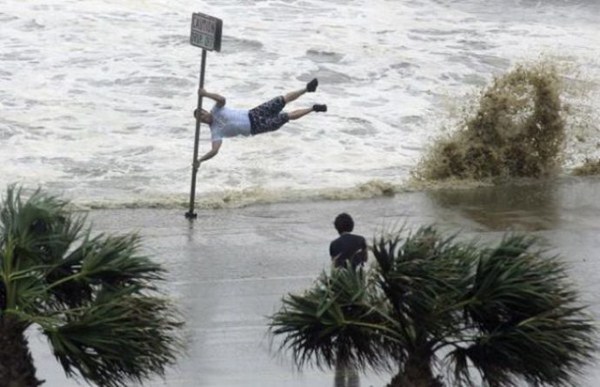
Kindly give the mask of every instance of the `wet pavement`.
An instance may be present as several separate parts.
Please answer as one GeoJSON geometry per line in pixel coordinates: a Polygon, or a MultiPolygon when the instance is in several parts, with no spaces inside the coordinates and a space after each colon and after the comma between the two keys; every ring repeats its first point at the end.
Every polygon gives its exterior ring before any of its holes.
{"type": "MultiPolygon", "coordinates": [[[[89,214],[95,230],[111,233],[138,232],[144,236],[144,249],[169,269],[168,293],[180,304],[186,317],[189,340],[188,354],[166,378],[149,381],[145,386],[295,387],[334,386],[334,372],[309,369],[299,372],[294,368],[287,353],[277,352],[277,343],[272,343],[267,333],[267,316],[277,311],[283,294],[306,289],[321,271],[329,268],[328,243],[337,236],[331,222],[339,212],[349,212],[356,221],[355,232],[371,238],[380,230],[403,226],[411,228],[434,223],[443,230],[460,233],[461,238],[477,238],[483,241],[498,241],[507,230],[527,231],[543,238],[544,243],[568,262],[573,277],[595,316],[600,316],[600,178],[564,178],[558,181],[465,190],[400,193],[394,197],[363,201],[338,201],[265,205],[232,210],[200,211],[197,220],[191,223],[183,217],[184,210],[158,210],[148,209],[95,211],[89,214]]],[[[47,380],[46,387],[71,387],[79,384],[66,378],[41,337],[32,334],[32,348],[40,378],[47,380]]],[[[390,380],[390,374],[362,374],[360,385],[382,387],[390,380]]],[[[580,386],[590,387],[600,385],[600,371],[590,365],[580,386]]]]}

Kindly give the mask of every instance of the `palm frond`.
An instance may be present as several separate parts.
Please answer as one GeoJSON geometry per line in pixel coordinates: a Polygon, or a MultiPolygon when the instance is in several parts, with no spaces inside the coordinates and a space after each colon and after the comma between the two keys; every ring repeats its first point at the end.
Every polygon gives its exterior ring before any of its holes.
{"type": "Polygon", "coordinates": [[[501,324],[515,324],[530,317],[549,311],[575,301],[578,294],[567,280],[566,267],[558,257],[542,257],[541,252],[531,251],[534,240],[520,236],[510,236],[502,241],[498,248],[484,252],[478,264],[470,292],[465,295],[471,300],[465,309],[466,316],[479,326],[483,331],[490,332],[496,330],[501,324]]]}
{"type": "Polygon", "coordinates": [[[532,318],[514,327],[505,327],[492,333],[478,337],[473,345],[450,354],[454,361],[461,361],[454,366],[458,374],[468,373],[465,362],[467,358],[480,372],[484,379],[492,385],[517,385],[518,377],[523,377],[533,385],[572,386],[577,383],[572,378],[578,374],[583,365],[591,361],[595,347],[590,340],[590,334],[594,333],[591,319],[582,314],[580,308],[563,310],[558,312],[532,318]],[[458,360],[459,356],[465,359],[458,360]]]}
{"type": "Polygon", "coordinates": [[[36,309],[49,300],[43,281],[52,281],[53,271],[73,242],[77,240],[83,224],[83,217],[70,217],[66,209],[67,202],[46,194],[40,190],[35,190],[27,200],[22,199],[23,190],[12,185],[8,189],[0,210],[0,241],[2,261],[0,272],[8,287],[6,296],[14,307],[17,293],[20,300],[19,304],[21,308],[25,307],[24,301],[31,307],[32,301],[36,300],[36,309]],[[34,287],[32,286],[34,281],[41,281],[34,287]]]}
{"type": "Polygon", "coordinates": [[[544,383],[557,386],[572,385],[572,377],[583,364],[591,359],[594,347],[589,339],[597,334],[593,320],[584,313],[584,308],[578,305],[578,294],[567,277],[565,266],[558,257],[544,256],[541,251],[532,251],[536,239],[519,235],[507,235],[496,248],[484,251],[478,265],[471,291],[467,293],[468,301],[465,307],[465,318],[476,326],[479,332],[474,335],[474,343],[462,351],[458,351],[453,356],[467,356],[487,381],[493,381],[499,385],[510,385],[508,381],[516,375],[529,380],[533,383],[544,383]]]}
{"type": "Polygon", "coordinates": [[[73,233],[66,230],[77,232],[77,226],[82,224],[80,220],[72,221],[68,214],[66,207],[68,202],[47,194],[39,190],[34,191],[25,202],[22,198],[22,189],[11,185],[8,189],[0,210],[0,244],[5,244],[9,237],[14,243],[15,253],[20,263],[28,264],[28,260],[33,260],[33,264],[48,263],[52,258],[53,249],[65,250],[69,247],[64,245],[73,233]]]}
{"type": "Polygon", "coordinates": [[[164,280],[164,268],[142,255],[138,254],[140,247],[140,239],[138,235],[131,234],[123,236],[101,236],[81,246],[81,252],[75,252],[83,254],[81,265],[81,274],[89,281],[113,285],[120,284],[138,284],[143,283],[147,286],[156,281],[164,280]]]}
{"type": "Polygon", "coordinates": [[[455,236],[446,237],[440,234],[432,227],[422,227],[401,242],[399,234],[391,239],[384,235],[375,245],[373,249],[376,260],[385,262],[385,268],[379,265],[378,269],[380,286],[393,306],[396,317],[403,327],[412,326],[412,330],[405,330],[407,343],[414,339],[414,346],[421,346],[426,339],[432,345],[454,327],[452,322],[456,317],[459,295],[463,293],[477,255],[475,247],[471,244],[455,242],[455,236]]]}
{"type": "Polygon", "coordinates": [[[167,366],[173,363],[184,347],[178,333],[182,324],[177,312],[169,305],[169,301],[163,298],[138,294],[130,289],[100,296],[94,306],[67,313],[64,324],[55,327],[47,326],[43,329],[51,344],[54,354],[69,376],[78,374],[102,387],[124,387],[131,381],[140,382],[153,374],[163,375],[167,366]]]}
{"type": "Polygon", "coordinates": [[[299,368],[311,362],[320,367],[333,367],[337,364],[344,364],[361,369],[368,366],[375,367],[385,367],[387,363],[386,350],[390,342],[395,340],[394,330],[388,326],[393,320],[386,318],[384,307],[373,291],[374,282],[370,281],[363,270],[335,269],[330,274],[322,273],[313,288],[299,295],[291,294],[284,296],[282,309],[271,317],[270,330],[274,336],[283,336],[282,348],[290,349],[299,368]]]}
{"type": "Polygon", "coordinates": [[[48,337],[56,356],[69,375],[80,374],[86,381],[109,387],[124,386],[127,380],[140,381],[155,373],[163,374],[166,366],[172,364],[181,351],[181,340],[179,334],[182,322],[171,302],[157,294],[157,282],[164,280],[165,270],[140,253],[140,238],[136,235],[114,236],[98,235],[91,237],[91,230],[84,230],[84,217],[74,216],[67,211],[67,202],[37,190],[25,200],[21,189],[9,187],[0,211],[0,319],[7,315],[24,329],[36,323],[48,337]]]}

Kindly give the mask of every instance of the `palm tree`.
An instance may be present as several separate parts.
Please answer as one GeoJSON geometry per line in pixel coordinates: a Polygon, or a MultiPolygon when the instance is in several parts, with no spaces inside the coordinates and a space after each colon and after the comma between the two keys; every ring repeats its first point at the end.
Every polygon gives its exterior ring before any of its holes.
{"type": "Polygon", "coordinates": [[[44,383],[37,379],[25,332],[31,326],[37,327],[46,336],[54,354],[68,376],[81,376],[85,381],[104,387],[126,386],[126,382],[143,380],[154,374],[163,375],[166,367],[174,362],[181,351],[181,319],[169,300],[162,296],[157,287],[157,282],[163,280],[165,272],[160,266],[139,253],[141,240],[135,235],[118,236],[92,235],[90,229],[84,229],[84,217],[71,215],[67,209],[68,203],[38,190],[24,201],[21,189],[10,187],[0,208],[0,386],[15,387],[35,387],[44,383]]]}
{"type": "Polygon", "coordinates": [[[382,236],[373,242],[372,249],[376,262],[369,271],[338,269],[321,275],[312,288],[300,294],[289,294],[284,297],[281,309],[270,318],[270,331],[274,337],[282,336],[281,349],[290,349],[298,368],[310,364],[330,368],[339,362],[358,368],[390,369],[392,365],[399,371],[389,386],[416,387],[432,387],[445,385],[470,386],[484,384],[491,387],[512,386],[520,379],[533,385],[574,386],[573,378],[592,357],[596,332],[592,321],[578,301],[578,294],[568,279],[565,267],[560,258],[535,249],[536,239],[522,235],[507,234],[496,247],[482,247],[473,242],[467,243],[456,242],[456,236],[445,237],[432,227],[424,227],[403,239],[403,231],[382,236]]]}

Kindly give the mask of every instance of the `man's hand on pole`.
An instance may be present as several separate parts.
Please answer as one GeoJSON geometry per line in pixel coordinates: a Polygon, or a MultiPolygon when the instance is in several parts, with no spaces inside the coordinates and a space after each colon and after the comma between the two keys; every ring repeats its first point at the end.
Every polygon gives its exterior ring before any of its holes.
{"type": "Polygon", "coordinates": [[[195,170],[199,169],[199,168],[201,164],[201,162],[198,158],[192,165],[194,169],[195,170]]]}

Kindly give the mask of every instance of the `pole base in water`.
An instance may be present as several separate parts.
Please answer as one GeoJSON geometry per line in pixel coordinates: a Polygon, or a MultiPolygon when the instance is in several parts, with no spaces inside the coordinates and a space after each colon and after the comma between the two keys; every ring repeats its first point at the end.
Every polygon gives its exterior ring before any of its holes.
{"type": "Polygon", "coordinates": [[[185,215],[186,218],[191,219],[195,219],[197,218],[197,214],[195,213],[190,212],[186,212],[185,215]]]}

